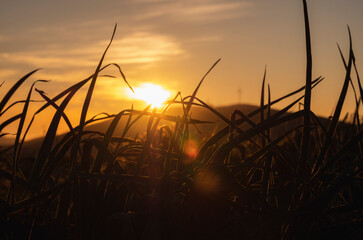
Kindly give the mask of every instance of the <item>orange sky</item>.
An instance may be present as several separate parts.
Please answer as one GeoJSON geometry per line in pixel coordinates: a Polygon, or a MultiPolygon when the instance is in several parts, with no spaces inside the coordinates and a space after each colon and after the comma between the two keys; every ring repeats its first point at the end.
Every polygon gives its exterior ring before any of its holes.
{"type": "MultiPolygon", "coordinates": [[[[258,104],[264,68],[267,66],[267,83],[271,84],[272,100],[302,86],[305,81],[305,50],[302,5],[301,0],[223,0],[203,0],[165,1],[161,0],[107,1],[86,0],[72,1],[68,0],[58,1],[35,0],[31,1],[8,1],[0,0],[0,80],[5,82],[0,92],[1,97],[16,80],[35,68],[43,68],[33,78],[18,91],[17,98],[25,98],[31,81],[39,79],[50,79],[51,83],[39,83],[38,88],[43,90],[51,97],[62,90],[92,74],[110,38],[114,24],[119,23],[114,42],[109,51],[104,63],[119,63],[131,85],[136,87],[145,82],[159,84],[175,93],[180,90],[184,96],[191,94],[203,75],[218,58],[223,58],[203,84],[198,96],[214,106],[234,104],[238,103],[238,89],[241,89],[241,103],[258,104]]],[[[326,79],[313,91],[312,110],[319,115],[328,116],[332,111],[338,98],[344,79],[344,70],[336,45],[338,41],[346,55],[348,44],[347,23],[352,29],[353,43],[359,70],[363,53],[363,29],[360,25],[363,21],[363,2],[359,0],[309,0],[309,4],[313,49],[313,77],[323,75],[326,79]]],[[[90,114],[101,112],[115,113],[131,105],[129,98],[123,89],[125,85],[120,78],[114,79],[103,78],[98,80],[95,94],[91,105],[90,114]]],[[[80,112],[85,89],[67,109],[70,115],[80,112]]],[[[343,113],[354,110],[354,99],[351,91],[347,98],[343,113]]],[[[45,130],[47,124],[39,121],[40,128],[45,130]]],[[[117,75],[117,71],[111,70],[106,73],[117,75]]],[[[34,99],[39,99],[38,94],[34,92],[34,99]]],[[[282,107],[285,103],[276,107],[282,107]]]]}

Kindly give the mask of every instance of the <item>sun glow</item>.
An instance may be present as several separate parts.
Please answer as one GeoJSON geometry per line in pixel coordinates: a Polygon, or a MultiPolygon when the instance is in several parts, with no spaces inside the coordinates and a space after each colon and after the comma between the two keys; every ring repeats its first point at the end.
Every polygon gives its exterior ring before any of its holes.
{"type": "Polygon", "coordinates": [[[147,103],[147,104],[151,104],[152,107],[156,107],[158,108],[162,106],[167,99],[171,96],[171,92],[163,88],[162,86],[151,83],[144,83],[139,86],[134,88],[135,93],[130,92],[130,97],[131,97],[137,100],[141,100],[147,103]]]}

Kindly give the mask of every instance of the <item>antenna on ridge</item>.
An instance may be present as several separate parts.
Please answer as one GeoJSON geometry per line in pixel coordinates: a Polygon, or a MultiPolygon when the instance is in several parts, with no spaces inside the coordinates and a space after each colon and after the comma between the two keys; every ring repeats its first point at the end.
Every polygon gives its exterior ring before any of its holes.
{"type": "Polygon", "coordinates": [[[238,93],[238,104],[241,104],[241,99],[242,91],[240,87],[239,87],[237,91],[238,93]]]}

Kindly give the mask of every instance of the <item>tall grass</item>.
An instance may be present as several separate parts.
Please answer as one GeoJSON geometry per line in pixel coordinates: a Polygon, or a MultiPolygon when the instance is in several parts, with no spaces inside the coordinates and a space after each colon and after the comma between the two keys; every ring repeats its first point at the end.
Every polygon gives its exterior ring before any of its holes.
{"type": "MultiPolygon", "coordinates": [[[[179,93],[159,113],[147,106],[144,110],[126,109],[116,114],[95,115],[87,120],[87,113],[98,76],[106,68],[115,67],[128,86],[132,89],[119,65],[114,63],[103,66],[103,60],[112,42],[116,29],[93,74],[51,98],[38,89],[34,89],[46,102],[30,117],[28,112],[35,81],[25,100],[8,104],[13,95],[37,70],[32,71],[15,83],[0,102],[0,116],[16,104],[24,104],[22,112],[2,121],[0,131],[13,122],[19,124],[13,146],[1,149],[0,167],[1,191],[7,191],[0,203],[0,237],[6,239],[20,238],[33,239],[97,239],[110,238],[141,239],[185,239],[189,238],[230,239],[242,238],[251,239],[265,239],[358,238],[363,235],[362,152],[362,132],[359,111],[363,93],[354,55],[351,36],[349,31],[350,46],[348,60],[341,54],[346,72],[344,83],[334,113],[327,126],[310,110],[311,92],[324,78],[319,77],[312,81],[312,62],[307,3],[303,0],[305,23],[307,59],[306,85],[273,101],[269,84],[266,105],[265,100],[266,70],[263,79],[260,108],[247,114],[237,110],[228,118],[197,97],[198,90],[208,74],[220,60],[213,65],[202,78],[192,95],[184,97],[179,93]],[[55,108],[55,113],[35,159],[29,160],[21,157],[27,134],[38,114],[48,108],[55,108]],[[193,126],[213,123],[191,118],[191,107],[204,108],[226,123],[224,127],[199,143],[193,139],[193,126]],[[359,90],[356,100],[355,120],[351,123],[338,122],[349,86],[354,81],[358,82],[359,90]],[[72,126],[66,114],[67,106],[77,92],[89,83],[78,126],[72,126]],[[148,118],[145,134],[131,139],[127,133],[142,118],[148,118]],[[297,120],[304,120],[302,124],[278,136],[273,136],[270,131],[280,126],[287,126],[297,120]],[[110,120],[106,132],[89,131],[86,126],[105,119],[110,120]],[[57,137],[57,129],[62,118],[67,124],[70,132],[57,137]],[[275,104],[288,98],[291,102],[276,113],[271,110],[275,104]],[[181,107],[183,114],[179,116],[170,115],[167,110],[172,106],[181,107]],[[294,113],[288,112],[304,98],[304,109],[294,113]],[[123,117],[127,122],[119,135],[115,134],[123,117]],[[25,119],[31,117],[30,123],[25,127],[25,119]],[[254,121],[252,117],[260,115],[259,121],[254,121]],[[353,80],[352,71],[356,74],[353,80]]],[[[7,135],[2,132],[0,137],[7,135]]]]}

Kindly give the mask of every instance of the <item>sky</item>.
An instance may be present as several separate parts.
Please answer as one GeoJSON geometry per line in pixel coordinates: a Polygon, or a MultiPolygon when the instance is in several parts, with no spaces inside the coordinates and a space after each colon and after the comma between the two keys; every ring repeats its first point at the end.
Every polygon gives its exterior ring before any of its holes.
{"type": "MultiPolygon", "coordinates": [[[[0,0],[0,82],[5,82],[0,90],[0,98],[21,77],[34,69],[41,68],[17,93],[16,98],[24,99],[33,80],[42,79],[52,80],[48,83],[38,83],[36,87],[44,91],[50,97],[93,73],[110,39],[115,23],[117,23],[117,31],[113,42],[105,59],[105,63],[118,63],[132,87],[137,87],[147,82],[159,85],[175,94],[179,91],[185,96],[190,95],[202,77],[218,58],[222,59],[208,76],[197,95],[212,106],[223,106],[242,103],[259,105],[262,80],[265,66],[267,70],[266,82],[270,85],[272,100],[280,97],[304,85],[306,65],[303,10],[301,0],[137,0],[124,1],[104,0],[64,0],[60,1],[40,0],[0,0]]],[[[332,113],[344,81],[345,72],[337,47],[338,42],[344,54],[348,55],[348,39],[347,24],[351,29],[355,54],[360,71],[363,52],[363,29],[360,25],[363,21],[363,0],[308,0],[312,40],[313,68],[313,77],[324,76],[325,80],[313,90],[312,109],[317,115],[328,116],[332,113]]],[[[95,94],[91,103],[90,116],[100,112],[116,113],[131,106],[132,101],[125,90],[126,86],[115,69],[110,69],[104,73],[114,75],[118,78],[101,78],[97,81],[95,94]]],[[[76,123],[86,91],[86,87],[77,96],[67,109],[72,121],[76,123]]],[[[354,98],[350,90],[343,113],[354,111],[354,98]]],[[[42,133],[47,128],[45,121],[38,120],[42,133]]],[[[285,102],[275,107],[281,108],[290,102],[285,102]]],[[[40,99],[39,95],[34,93],[33,99],[40,99]]],[[[48,114],[39,118],[47,119],[48,114]]],[[[38,104],[33,103],[34,110],[38,104]]]]}

